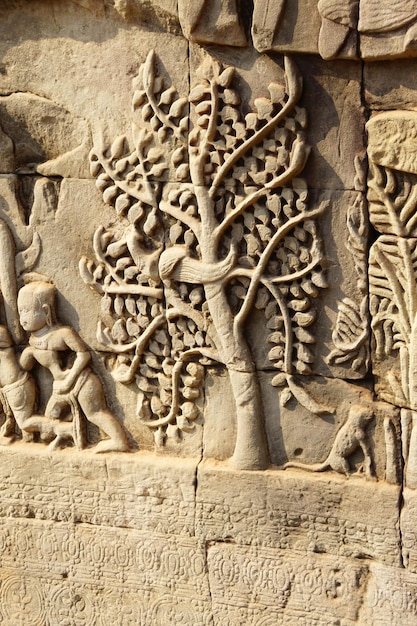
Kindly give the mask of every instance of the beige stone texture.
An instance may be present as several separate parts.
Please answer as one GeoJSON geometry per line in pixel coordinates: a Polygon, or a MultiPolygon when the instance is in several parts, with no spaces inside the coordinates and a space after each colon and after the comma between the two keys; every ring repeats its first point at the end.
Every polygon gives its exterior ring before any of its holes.
{"type": "Polygon", "coordinates": [[[206,462],[198,466],[187,460],[162,459],[152,454],[100,457],[71,452],[58,455],[45,454],[42,444],[34,445],[30,454],[24,444],[5,450],[0,464],[2,493],[0,535],[2,543],[1,600],[3,620],[8,626],[26,618],[35,624],[57,624],[64,619],[95,624],[166,624],[168,617],[185,624],[259,623],[260,618],[288,624],[313,618],[322,625],[340,615],[348,623],[413,623],[414,606],[409,598],[415,588],[415,575],[399,570],[400,543],[397,513],[399,489],[391,485],[364,484],[360,479],[349,482],[349,496],[345,477],[332,480],[320,475],[305,476],[298,471],[250,473],[235,472],[225,464],[206,462]],[[26,466],[32,469],[29,480],[26,466]]]}
{"type": "Polygon", "coordinates": [[[377,111],[394,110],[414,110],[416,107],[416,93],[417,87],[413,70],[415,63],[414,59],[403,59],[396,61],[388,61],[381,63],[365,63],[364,78],[365,96],[367,104],[371,109],[377,111]]]}
{"type": "Polygon", "coordinates": [[[185,37],[191,41],[206,44],[218,44],[222,45],[225,41],[232,46],[243,47],[247,45],[247,40],[242,26],[239,22],[239,14],[236,0],[200,0],[190,3],[185,0],[178,0],[178,5],[179,17],[183,32],[185,37]]]}
{"type": "Polygon", "coordinates": [[[258,546],[322,553],[359,558],[371,558],[393,566],[398,566],[400,562],[400,546],[398,516],[398,504],[399,490],[397,486],[367,482],[360,479],[350,479],[348,491],[345,477],[336,477],[330,481],[326,475],[314,474],[306,475],[297,470],[288,470],[284,472],[268,471],[261,474],[239,474],[223,464],[208,460],[199,466],[197,498],[197,536],[212,541],[232,541],[240,545],[252,544],[258,546]]]}
{"type": "Polygon", "coordinates": [[[178,0],[16,0],[0,4],[0,622],[6,626],[238,626],[413,625],[416,620],[415,494],[417,487],[417,399],[416,185],[417,89],[412,58],[414,54],[415,2],[399,2],[396,11],[384,1],[300,0],[294,2],[178,0]]]}
{"type": "Polygon", "coordinates": [[[296,0],[290,3],[276,2],[261,0],[254,0],[254,20],[252,26],[252,35],[255,48],[261,52],[272,50],[284,53],[292,52],[313,53],[318,53],[318,40],[321,23],[320,15],[317,6],[317,0],[296,0]]]}

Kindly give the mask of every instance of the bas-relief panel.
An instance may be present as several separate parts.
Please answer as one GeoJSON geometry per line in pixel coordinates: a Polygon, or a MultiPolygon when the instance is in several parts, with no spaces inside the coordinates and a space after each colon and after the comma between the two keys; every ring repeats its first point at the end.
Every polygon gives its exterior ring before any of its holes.
{"type": "MultiPolygon", "coordinates": [[[[82,159],[83,151],[45,154],[43,136],[29,137],[39,154],[35,163],[21,147],[18,119],[30,116],[30,97],[15,114],[9,102],[4,134],[13,145],[18,175],[3,176],[9,190],[2,224],[10,247],[19,247],[22,232],[28,245],[17,254],[26,260],[19,279],[8,253],[4,284],[14,285],[5,310],[4,351],[5,368],[13,372],[4,384],[7,413],[2,433],[4,443],[12,442],[20,429],[23,438],[49,443],[51,449],[73,445],[81,449],[94,445],[97,452],[155,448],[162,452],[199,455],[203,440],[207,368],[221,367],[228,376],[229,433],[237,439],[231,452],[235,466],[250,469],[296,461],[349,474],[354,471],[383,477],[395,460],[393,442],[384,444],[369,391],[346,384],[347,405],[343,408],[332,376],[364,378],[369,366],[365,257],[367,242],[360,160],[354,165],[355,149],[363,150],[358,134],[348,142],[341,131],[337,150],[332,149],[333,120],[320,132],[308,116],[308,107],[323,94],[335,96],[328,108],[347,125],[354,114],[363,115],[357,66],[344,69],[349,81],[348,91],[333,67],[323,80],[320,65],[316,65],[317,89],[303,88],[302,72],[292,59],[261,59],[247,51],[235,69],[230,64],[238,55],[223,49],[209,54],[196,47],[191,50],[190,91],[181,77],[177,91],[178,62],[170,69],[156,52],[149,52],[133,81],[131,118],[122,135],[114,135],[99,114],[83,113],[93,138],[89,157],[91,182],[62,178],[66,165],[82,159]],[[339,462],[327,463],[333,446],[288,444],[279,436],[280,422],[297,410],[313,428],[315,419],[327,426],[326,442],[334,440],[339,462]],[[52,243],[65,221],[81,218],[83,201],[107,212],[107,222],[89,218],[85,233],[95,231],[90,240],[80,232],[76,242],[68,236],[69,253],[64,268],[52,243]],[[339,152],[352,157],[351,174],[341,167],[317,170],[317,162],[328,162],[339,152]],[[12,395],[19,380],[33,394],[22,416],[12,395]],[[342,228],[349,235],[334,276],[327,268],[332,255],[338,255],[337,231],[342,228]],[[321,402],[320,393],[309,392],[308,375],[324,373],[327,402],[321,402]],[[92,314],[79,304],[79,290],[86,290],[80,278],[97,293],[83,295],[97,312],[98,324],[94,338],[92,314]],[[343,197],[337,192],[339,172],[349,191],[343,197]],[[116,401],[106,402],[102,377],[108,390],[116,391],[116,401]],[[93,180],[103,196],[90,197],[93,180]],[[385,466],[378,448],[390,448],[385,466]],[[341,287],[339,309],[333,305],[336,293],[341,287]],[[377,433],[378,446],[370,443],[371,431],[377,433]],[[83,198],[74,208],[71,193],[83,198]],[[329,308],[331,324],[321,319],[329,308]],[[343,261],[351,251],[354,263],[343,261]],[[78,275],[74,267],[81,255],[78,275]],[[35,388],[41,401],[35,405],[35,388]],[[87,345],[95,349],[93,360],[87,345]]],[[[215,441],[210,444],[214,457],[227,458],[229,445],[215,441]]],[[[58,121],[51,131],[59,136],[65,131],[58,121]]],[[[19,70],[4,79],[5,83],[20,79],[19,70]]]]}
{"type": "MultiPolygon", "coordinates": [[[[360,65],[278,55],[259,55],[250,49],[189,45],[175,34],[141,32],[131,4],[128,31],[114,24],[93,43],[90,8],[82,14],[83,33],[64,44],[69,70],[65,87],[50,70],[59,46],[58,31],[74,35],[78,13],[67,9],[59,16],[29,77],[21,61],[37,47],[27,31],[20,44],[12,43],[19,24],[11,10],[3,52],[5,70],[0,77],[0,138],[4,151],[0,181],[1,294],[0,378],[3,419],[0,432],[4,465],[3,516],[64,521],[72,534],[81,522],[110,529],[122,544],[120,527],[150,530],[143,543],[155,555],[154,544],[173,534],[196,539],[191,551],[206,559],[201,584],[210,584],[215,621],[260,623],[263,605],[285,624],[315,608],[318,625],[326,614],[339,615],[325,585],[305,598],[301,592],[303,567],[326,580],[339,567],[328,554],[351,560],[351,579],[333,584],[362,599],[372,587],[380,613],[384,591],[379,583],[362,584],[372,569],[366,561],[374,558],[395,571],[402,561],[415,572],[412,514],[417,477],[413,349],[415,289],[413,111],[375,113],[366,128],[360,65]],[[268,595],[246,613],[236,599],[249,593],[236,577],[225,605],[219,572],[242,569],[242,557],[234,548],[229,555],[206,542],[231,539],[235,542],[295,551],[295,555],[276,553],[270,570],[286,571],[295,590],[277,606],[268,595]],[[403,547],[399,531],[399,500],[404,466],[407,489],[402,519],[403,547]],[[51,466],[62,471],[62,487],[49,493],[51,466]],[[37,468],[33,489],[27,486],[26,460],[37,468]],[[296,556],[301,552],[327,552],[323,559],[296,556]],[[168,50],[175,45],[179,52],[175,59],[168,50]],[[231,486],[223,494],[219,480],[231,486]],[[168,473],[169,488],[161,488],[168,473]]],[[[197,623],[188,604],[181,601],[191,583],[173,591],[168,580],[155,601],[147,587],[107,587],[127,604],[136,592],[147,598],[131,615],[141,623],[162,623],[173,606],[178,623],[197,623]]],[[[36,606],[49,606],[53,578],[27,570],[36,606]]],[[[0,592],[19,598],[27,587],[10,563],[4,566],[10,573],[0,592]]],[[[81,573],[76,570],[61,602],[73,605],[81,573]]],[[[361,609],[352,601],[351,624],[372,614],[368,598],[361,609]]],[[[208,624],[212,619],[204,587],[198,619],[208,624]]],[[[134,570],[130,556],[126,572],[117,566],[108,579],[126,580],[134,570]]],[[[219,2],[215,12],[219,20],[236,8],[219,2]]],[[[10,604],[3,617],[11,623],[21,613],[10,604]]],[[[40,25],[48,30],[46,15],[34,12],[40,25]]],[[[85,532],[80,528],[81,551],[87,555],[85,532]]],[[[255,550],[247,563],[266,562],[255,550]]],[[[104,572],[97,563],[90,573],[94,580],[104,572]]],[[[100,12],[95,17],[102,28],[108,22],[100,12]]],[[[151,582],[150,563],[143,574],[151,582]]],[[[416,609],[406,606],[411,621],[416,609]]],[[[414,588],[412,575],[404,584],[414,588]]],[[[393,606],[392,623],[399,623],[393,606]]]]}

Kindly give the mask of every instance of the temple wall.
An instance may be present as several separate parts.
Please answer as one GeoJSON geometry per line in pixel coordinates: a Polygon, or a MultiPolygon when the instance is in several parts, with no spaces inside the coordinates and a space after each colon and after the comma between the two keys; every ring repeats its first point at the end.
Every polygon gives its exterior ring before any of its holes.
{"type": "Polygon", "coordinates": [[[6,626],[238,626],[416,625],[417,621],[417,161],[417,8],[408,0],[390,4],[385,0],[252,0],[0,0],[0,572],[0,623],[6,626]]]}

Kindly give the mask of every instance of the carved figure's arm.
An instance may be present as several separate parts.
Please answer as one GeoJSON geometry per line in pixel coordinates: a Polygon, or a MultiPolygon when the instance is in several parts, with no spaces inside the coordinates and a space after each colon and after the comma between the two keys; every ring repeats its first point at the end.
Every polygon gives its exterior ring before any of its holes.
{"type": "Polygon", "coordinates": [[[20,357],[19,361],[20,365],[23,369],[27,371],[31,370],[34,366],[36,362],[36,360],[33,354],[33,350],[32,347],[26,347],[23,351],[20,357]]]}
{"type": "Polygon", "coordinates": [[[63,339],[68,349],[69,349],[76,353],[76,358],[71,368],[66,374],[65,379],[58,381],[54,381],[53,388],[55,393],[66,393],[70,391],[75,384],[76,380],[91,360],[91,356],[85,344],[75,331],[70,328],[62,329],[63,335],[63,339]]]}

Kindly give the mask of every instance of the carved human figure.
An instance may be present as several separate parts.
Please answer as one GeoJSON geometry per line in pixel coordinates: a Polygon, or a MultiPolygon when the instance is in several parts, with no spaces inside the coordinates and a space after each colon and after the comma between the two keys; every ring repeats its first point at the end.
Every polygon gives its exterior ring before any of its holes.
{"type": "Polygon", "coordinates": [[[29,345],[22,353],[20,363],[24,370],[31,370],[37,362],[51,373],[53,380],[53,390],[45,411],[46,418],[55,421],[60,419],[66,409],[71,409],[74,423],[74,439],[82,440],[82,422],[80,410],[86,418],[104,432],[110,438],[100,441],[95,447],[95,452],[125,451],[129,448],[124,430],[117,420],[108,410],[101,381],[90,366],[91,356],[84,342],[71,327],[61,325],[55,321],[55,289],[52,284],[42,281],[37,281],[25,285],[18,293],[18,308],[21,324],[24,330],[30,332],[29,345]],[[66,365],[72,358],[72,364],[66,365]]]}
{"type": "MultiPolygon", "coordinates": [[[[27,422],[31,417],[33,413],[36,399],[36,390],[34,382],[29,373],[21,369],[16,356],[11,336],[7,328],[0,325],[0,400],[5,419],[0,430],[0,443],[4,445],[12,442],[15,436],[15,421],[24,434],[27,422]]],[[[25,439],[31,437],[23,435],[25,439]]]]}

